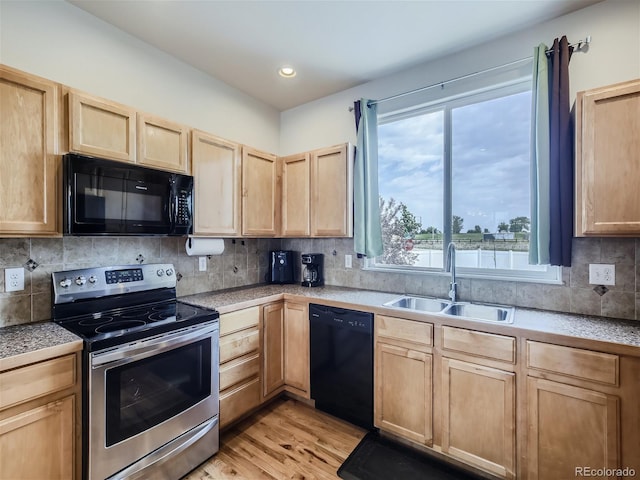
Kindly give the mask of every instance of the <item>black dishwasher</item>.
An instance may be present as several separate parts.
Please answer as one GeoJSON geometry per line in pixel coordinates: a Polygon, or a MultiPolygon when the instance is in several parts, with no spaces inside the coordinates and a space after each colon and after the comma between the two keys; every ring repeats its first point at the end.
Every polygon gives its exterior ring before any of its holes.
{"type": "Polygon", "coordinates": [[[315,401],[316,408],[369,430],[373,430],[373,315],[368,313],[313,304],[309,304],[310,332],[310,366],[311,396],[315,401]]]}

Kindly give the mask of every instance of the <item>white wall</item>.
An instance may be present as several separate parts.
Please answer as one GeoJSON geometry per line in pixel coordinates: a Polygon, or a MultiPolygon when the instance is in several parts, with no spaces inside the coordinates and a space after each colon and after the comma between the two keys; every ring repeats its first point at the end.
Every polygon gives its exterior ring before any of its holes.
{"type": "Polygon", "coordinates": [[[210,132],[216,135],[274,153],[278,153],[279,133],[279,111],[187,65],[64,1],[26,1],[0,0],[0,63],[68,85],[136,108],[140,110],[210,132]]]}
{"type": "MultiPolygon", "coordinates": [[[[570,64],[570,75],[572,99],[577,91],[633,79],[640,77],[640,0],[608,0],[493,42],[467,49],[458,53],[379,80],[370,82],[281,113],[280,153],[284,155],[349,141],[356,143],[353,114],[347,110],[360,97],[378,99],[486,69],[531,56],[535,45],[542,43],[550,45],[555,37],[566,35],[571,43],[592,35],[592,42],[587,53],[575,53],[570,64]]],[[[379,111],[390,108],[390,104],[379,104],[379,111]]]]}

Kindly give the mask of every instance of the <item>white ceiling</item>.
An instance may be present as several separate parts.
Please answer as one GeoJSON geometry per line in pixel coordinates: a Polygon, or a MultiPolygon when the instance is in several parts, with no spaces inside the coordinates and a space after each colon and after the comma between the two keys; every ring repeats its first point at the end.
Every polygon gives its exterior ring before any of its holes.
{"type": "Polygon", "coordinates": [[[287,1],[159,0],[67,0],[80,8],[230,85],[280,110],[285,110],[444,55],[449,54],[585,7],[602,0],[424,0],[420,1],[378,0],[291,0],[287,1]],[[299,73],[292,80],[278,77],[277,70],[283,64],[293,65],[299,73]]]}

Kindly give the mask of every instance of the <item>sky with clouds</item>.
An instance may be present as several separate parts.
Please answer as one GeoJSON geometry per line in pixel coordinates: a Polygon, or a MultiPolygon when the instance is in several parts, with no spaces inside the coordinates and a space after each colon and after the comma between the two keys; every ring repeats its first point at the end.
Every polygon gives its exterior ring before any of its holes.
{"type": "MultiPolygon", "coordinates": [[[[521,93],[456,108],[452,110],[453,193],[453,214],[464,218],[463,231],[479,226],[494,233],[499,223],[520,216],[530,217],[530,185],[529,160],[531,92],[521,93]]],[[[443,187],[444,114],[440,110],[379,125],[379,194],[387,199],[392,197],[404,203],[421,220],[423,228],[435,226],[442,231],[443,187]]]]}

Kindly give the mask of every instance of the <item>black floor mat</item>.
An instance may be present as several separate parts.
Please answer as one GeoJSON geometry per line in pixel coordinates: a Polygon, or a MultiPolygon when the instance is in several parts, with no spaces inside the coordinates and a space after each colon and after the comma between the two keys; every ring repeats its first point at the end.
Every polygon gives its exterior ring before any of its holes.
{"type": "Polygon", "coordinates": [[[362,440],[337,471],[338,476],[346,480],[477,480],[481,478],[411,449],[381,437],[377,434],[370,432],[362,440]]]}

